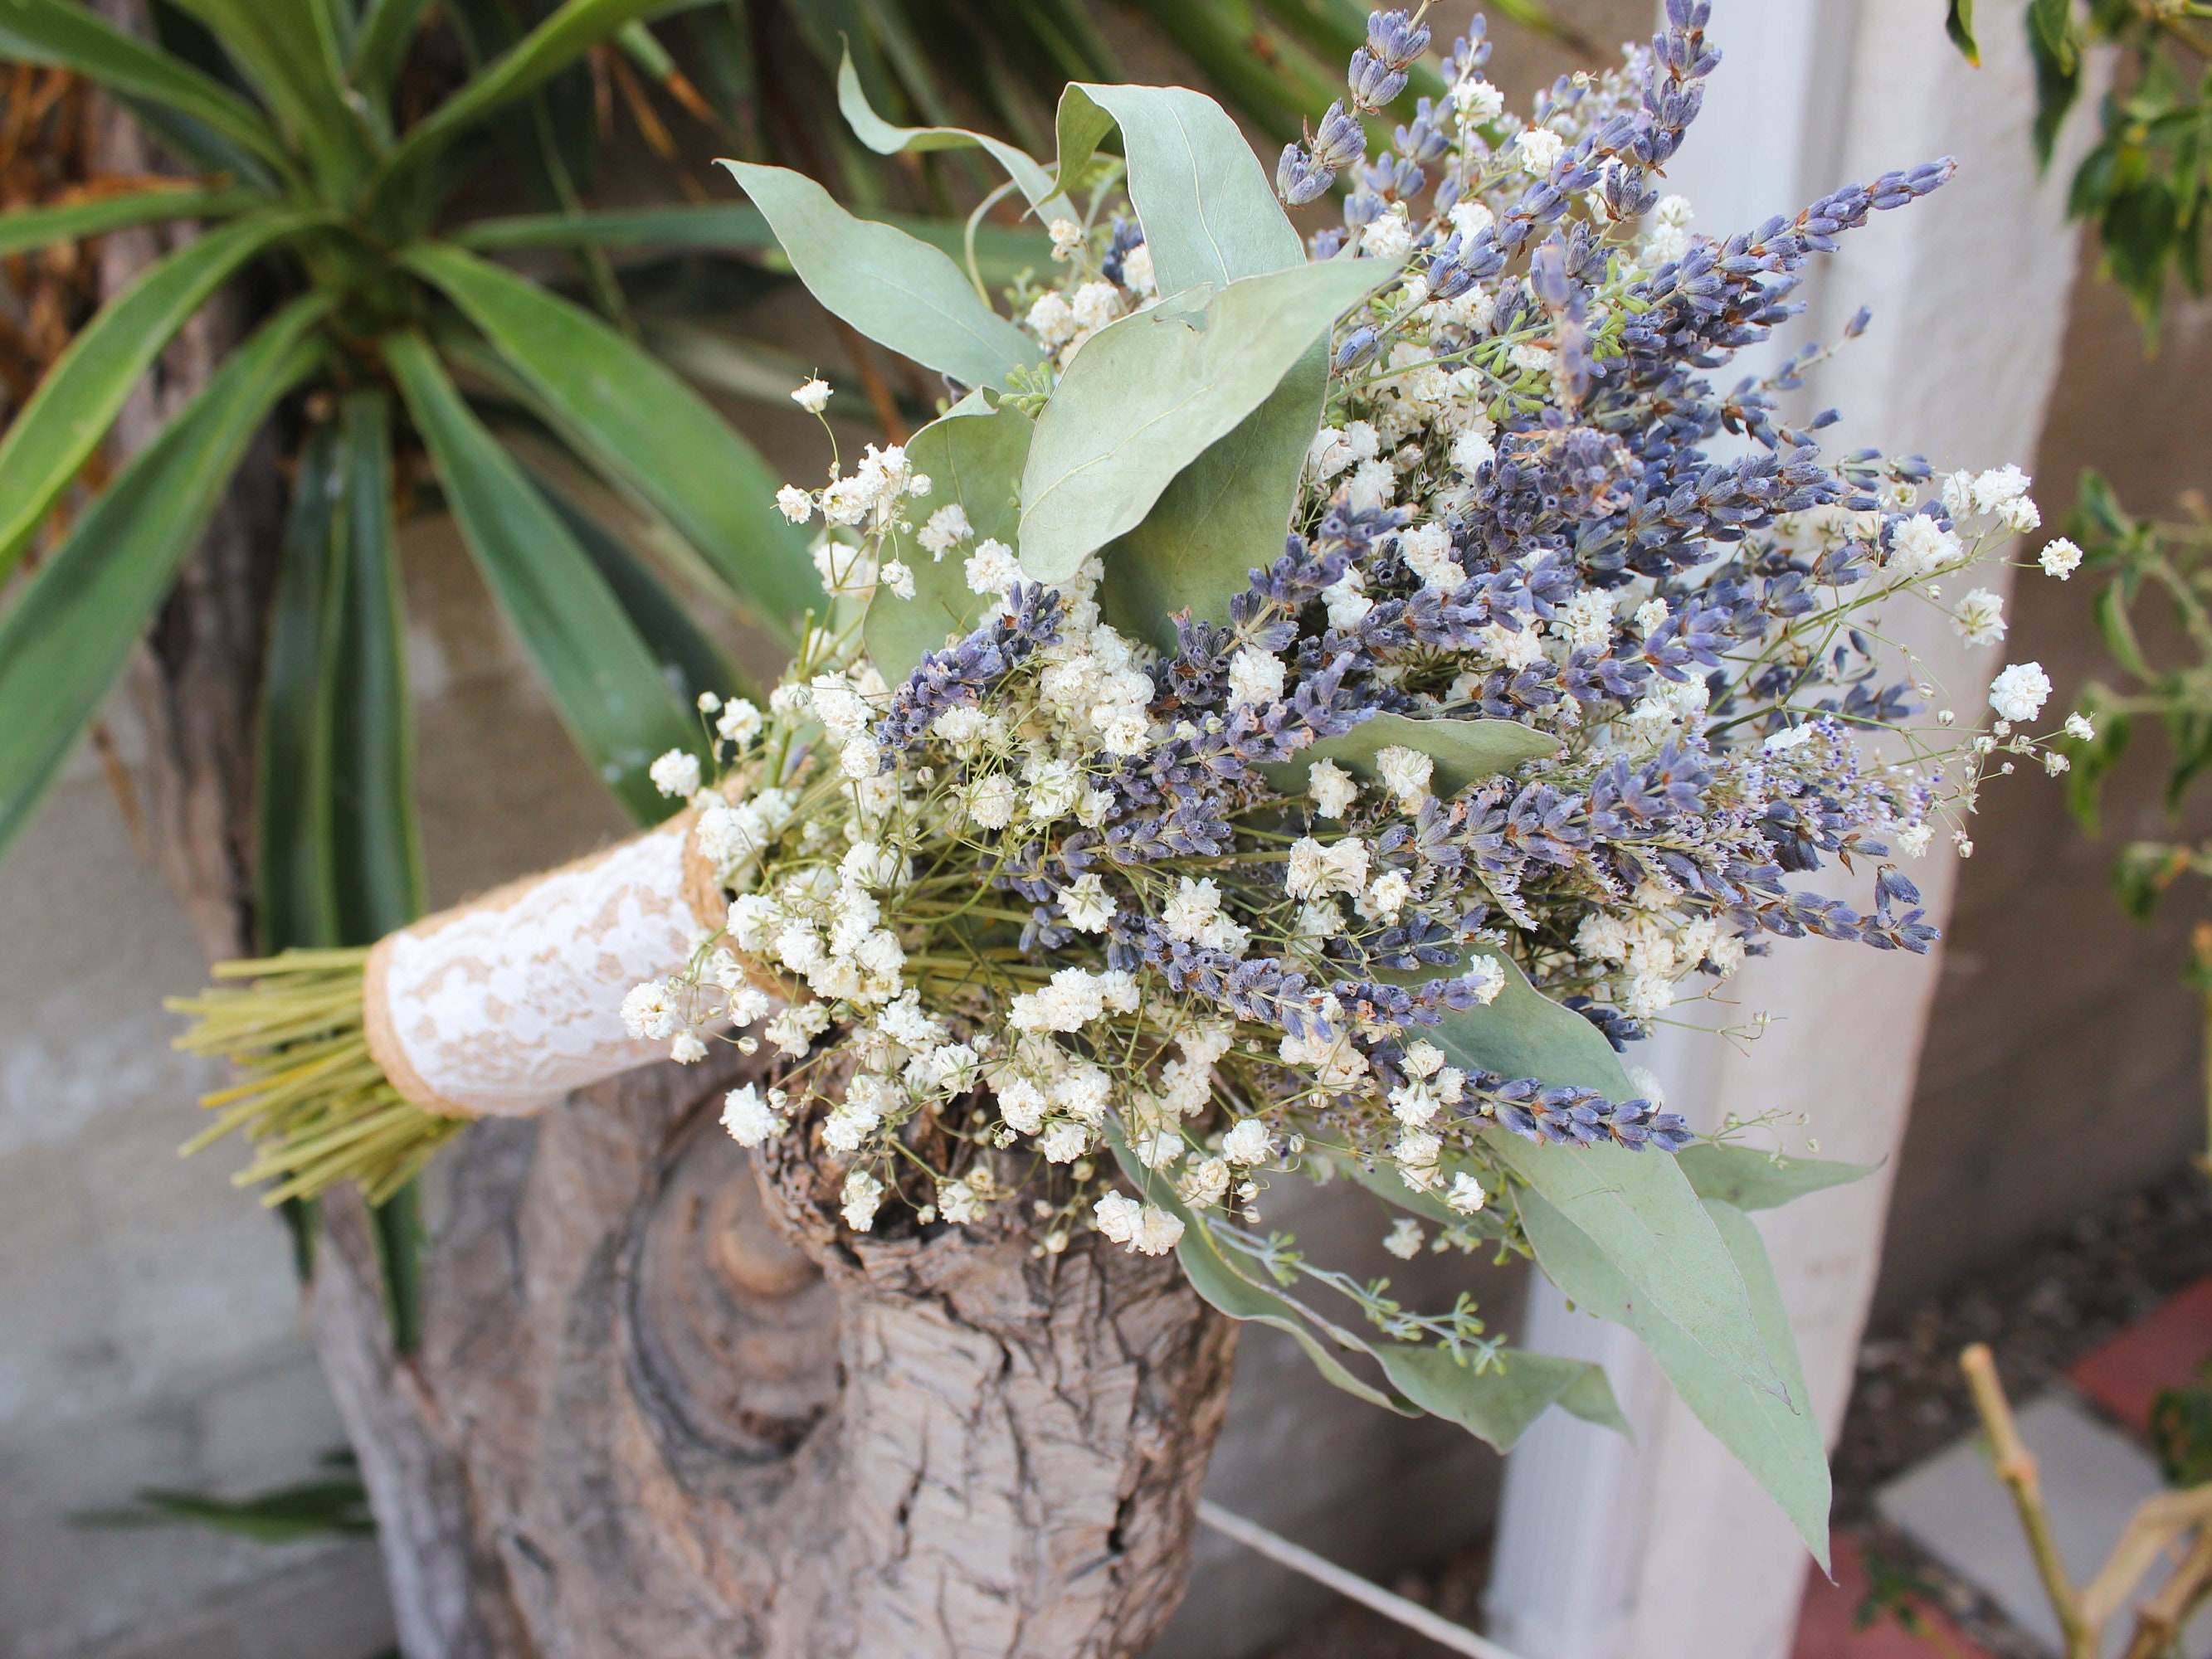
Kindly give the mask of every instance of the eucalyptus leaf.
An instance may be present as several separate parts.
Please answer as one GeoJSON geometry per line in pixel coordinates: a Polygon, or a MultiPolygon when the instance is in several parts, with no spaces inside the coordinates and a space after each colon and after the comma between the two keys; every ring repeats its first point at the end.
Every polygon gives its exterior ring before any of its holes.
{"type": "Polygon", "coordinates": [[[1775,1361],[1777,1389],[1753,1387],[1714,1357],[1622,1272],[1620,1263],[1540,1194],[1525,1192],[1519,1197],[1523,1221],[1543,1270],[1578,1307],[1630,1329],[1645,1344],[1686,1404],[1773,1497],[1826,1570],[1831,1491],[1825,1443],[1814,1413],[1784,1304],[1758,1233],[1741,1211],[1715,1200],[1700,1206],[1744,1287],[1756,1331],[1775,1361]]]}
{"type": "Polygon", "coordinates": [[[1231,1317],[1282,1330],[1297,1340],[1327,1380],[1345,1391],[1404,1415],[1434,1414],[1458,1424],[1501,1451],[1508,1451],[1545,1408],[1555,1403],[1589,1421],[1627,1431],[1602,1369],[1586,1362],[1516,1350],[1505,1351],[1481,1370],[1438,1345],[1402,1343],[1379,1335],[1370,1340],[1328,1321],[1277,1288],[1263,1267],[1231,1242],[1223,1240],[1182,1202],[1170,1182],[1136,1162],[1118,1131],[1106,1132],[1124,1174],[1153,1202],[1184,1223],[1176,1247],[1178,1261],[1203,1300],[1231,1317]],[[1351,1372],[1322,1339],[1339,1350],[1365,1354],[1379,1365],[1392,1388],[1379,1390],[1351,1372]]]}
{"type": "Polygon", "coordinates": [[[1048,224],[1055,218],[1076,219],[1079,216],[1054,185],[1053,175],[1024,150],[988,135],[951,126],[898,127],[879,117],[870,105],[848,47],[842,56],[837,77],[838,106],[855,136],[872,150],[883,155],[981,147],[1000,164],[1043,222],[1048,224]]]}
{"type": "Polygon", "coordinates": [[[923,653],[944,648],[949,638],[972,631],[992,601],[969,589],[965,578],[964,556],[984,539],[996,538],[1011,545],[1018,531],[1018,512],[1016,493],[1034,428],[1032,421],[1012,407],[992,410],[981,393],[973,394],[913,437],[906,450],[916,470],[933,480],[927,511],[957,504],[964,508],[975,539],[937,558],[907,529],[892,537],[891,556],[906,563],[915,577],[915,596],[908,600],[879,585],[869,604],[864,631],[870,657],[888,681],[896,686],[919,667],[923,653]]]}
{"type": "Polygon", "coordinates": [[[1059,582],[1071,577],[1090,554],[1142,523],[1176,476],[1263,404],[1337,317],[1397,272],[1391,262],[1362,259],[1307,264],[1236,281],[1203,300],[1193,294],[1117,320],[1093,335],[1067,366],[1040,418],[1023,477],[1020,555],[1024,569],[1041,581],[1059,582]]]}
{"type": "Polygon", "coordinates": [[[721,161],[768,218],[796,273],[825,308],[878,343],[967,385],[1006,389],[1010,370],[1042,361],[1041,349],[1016,326],[990,309],[948,255],[888,225],[854,218],[811,179],[790,170],[726,160],[721,161]]]}
{"type": "MultiPolygon", "coordinates": [[[[1480,951],[1503,969],[1505,983],[1490,1005],[1442,1012],[1440,1024],[1425,1030],[1426,1036],[1463,1070],[1493,1072],[1512,1079],[1534,1077],[1547,1086],[1575,1085],[1595,1090],[1616,1103],[1634,1097],[1635,1091],[1611,1042],[1587,1019],[1535,990],[1518,965],[1502,951],[1480,951]]],[[[1389,970],[1376,976],[1390,982],[1413,986],[1457,970],[1389,970]]]]}
{"type": "Polygon", "coordinates": [[[1800,1158],[1782,1158],[1752,1147],[1700,1142],[1683,1149],[1675,1159],[1700,1199],[1725,1202],[1743,1212],[1778,1206],[1809,1194],[1854,1182],[1875,1172],[1874,1168],[1836,1161],[1800,1158]]]}
{"type": "Polygon", "coordinates": [[[1076,188],[1110,121],[1121,128],[1131,202],[1145,230],[1160,294],[1172,295],[1202,283],[1223,289],[1237,280],[1299,265],[1305,258],[1304,244],[1278,201],[1268,176],[1232,118],[1212,99],[1184,88],[1071,83],[1062,94],[1058,119],[1060,148],[1059,177],[1062,190],[1076,188]]]}
{"type": "Polygon", "coordinates": [[[1328,366],[1325,345],[1310,349],[1262,403],[1177,475],[1139,525],[1109,546],[1098,597],[1103,616],[1119,630],[1171,653],[1176,644],[1174,615],[1187,609],[1200,622],[1226,623],[1233,598],[1248,587],[1251,570],[1267,568],[1281,557],[1309,447],[1325,406],[1328,366]]]}
{"type": "Polygon", "coordinates": [[[1558,738],[1510,720],[1414,718],[1388,712],[1374,714],[1346,733],[1315,743],[1295,761],[1267,764],[1260,769],[1278,790],[1289,795],[1305,793],[1308,768],[1319,760],[1334,761],[1370,785],[1381,778],[1376,758],[1383,748],[1400,745],[1428,756],[1435,762],[1431,787],[1437,797],[1449,799],[1472,783],[1510,769],[1524,762],[1559,752],[1558,738]]]}
{"type": "MultiPolygon", "coordinates": [[[[1712,1220],[1673,1158],[1655,1151],[1633,1152],[1607,1144],[1578,1147],[1532,1143],[1500,1127],[1483,1131],[1483,1144],[1497,1160],[1570,1221],[1634,1292],[1638,1304],[1672,1323],[1713,1363],[1755,1394],[1782,1398],[1785,1385],[1755,1316],[1742,1274],[1712,1220]]],[[[1590,1301],[1590,1287],[1558,1272],[1539,1249],[1547,1273],[1571,1301],[1590,1301]]]]}

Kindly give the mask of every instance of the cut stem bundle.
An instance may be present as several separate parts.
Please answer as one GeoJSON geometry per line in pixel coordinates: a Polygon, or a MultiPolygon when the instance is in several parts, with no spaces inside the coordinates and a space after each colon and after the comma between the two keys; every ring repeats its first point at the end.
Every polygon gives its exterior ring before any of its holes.
{"type": "Polygon", "coordinates": [[[431,1113],[405,1099],[368,1052],[363,1012],[363,974],[368,948],[286,951],[276,957],[219,963],[213,971],[218,981],[253,982],[217,986],[192,999],[170,999],[166,1006],[196,1020],[173,1046],[196,1054],[224,1057],[240,1072],[238,1082],[204,1096],[200,1105],[219,1115],[179,1151],[188,1156],[234,1132],[253,1142],[257,1156],[233,1178],[240,1186],[264,1185],[264,1205],[312,1195],[343,1179],[355,1179],[372,1205],[386,1200],[423,1168],[434,1152],[464,1127],[466,1120],[431,1113]]]}

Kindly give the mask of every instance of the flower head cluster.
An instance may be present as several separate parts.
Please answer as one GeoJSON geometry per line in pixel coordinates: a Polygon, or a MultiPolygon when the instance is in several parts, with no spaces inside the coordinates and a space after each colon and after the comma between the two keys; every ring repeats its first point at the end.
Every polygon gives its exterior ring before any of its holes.
{"type": "MultiPolygon", "coordinates": [[[[1656,189],[1714,65],[1702,5],[1669,0],[1668,27],[1612,75],[1562,80],[1524,122],[1504,114],[1479,27],[1444,60],[1448,88],[1371,161],[1360,118],[1396,99],[1429,32],[1403,12],[1375,13],[1341,106],[1281,159],[1278,187],[1294,204],[1346,181],[1343,224],[1315,238],[1313,257],[1388,259],[1401,268],[1335,327],[1326,419],[1310,446],[1286,536],[1212,615],[1133,621],[1109,550],[1048,586],[890,449],[783,503],[793,521],[824,520],[819,558],[838,607],[814,628],[770,710],[717,723],[723,784],[700,793],[699,840],[732,900],[726,934],[702,942],[689,979],[634,994],[633,1028],[684,1039],[726,1011],[788,1059],[775,1090],[733,1093],[726,1121],[745,1144],[793,1133],[832,1169],[850,1226],[1022,1224],[1053,1252],[1084,1227],[1140,1252],[1173,1249],[1188,1221],[1253,1219],[1270,1169],[1382,1170],[1461,1218],[1437,1243],[1516,1242],[1498,1136],[1663,1153],[1688,1140],[1686,1122],[1632,1091],[1565,1085],[1487,1062],[1498,1024],[1556,1018],[1605,1055],[1783,938],[1808,934],[1918,952],[1935,935],[1893,854],[1923,852],[1945,818],[1968,809],[1996,744],[1914,724],[1934,692],[1880,631],[1891,602],[1941,603],[1940,585],[2036,520],[2016,468],[1941,479],[1916,458],[1826,454],[1782,407],[1814,352],[1725,392],[1707,374],[1792,316],[1804,266],[1852,228],[1942,184],[1948,162],[1887,176],[1722,241],[1692,233],[1686,205],[1656,189]],[[866,655],[854,606],[917,603],[893,542],[957,568],[979,622],[890,683],[866,655]],[[1821,896],[1807,878],[1863,862],[1876,870],[1870,903],[1821,896]],[[1115,1170],[1142,1174],[1150,1199],[1111,1189],[1115,1170]]],[[[1054,223],[1054,286],[1018,295],[1018,314],[1045,356],[1039,398],[1098,331],[1158,298],[1142,228],[1096,204],[1088,221],[1054,223]]],[[[2002,721],[2033,719],[2050,690],[2033,664],[2005,670],[1989,695],[2002,721]]],[[[2002,638],[2002,605],[1977,591],[1949,606],[1968,640],[2002,638]]],[[[666,786],[691,795],[700,779],[669,762],[666,786]]]]}

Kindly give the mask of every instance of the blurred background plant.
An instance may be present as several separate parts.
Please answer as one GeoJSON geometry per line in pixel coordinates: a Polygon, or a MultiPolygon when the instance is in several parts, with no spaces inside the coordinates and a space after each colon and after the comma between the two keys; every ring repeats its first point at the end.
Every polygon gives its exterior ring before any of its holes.
{"type": "MultiPolygon", "coordinates": [[[[2212,7],[2197,0],[2030,0],[2021,15],[2037,70],[2038,110],[2033,133],[2040,161],[2049,166],[2060,127],[2084,88],[2086,54],[2106,47],[2118,56],[2117,83],[2100,101],[2100,137],[2075,170],[2068,198],[2070,215],[2096,225],[2106,272],[2127,292],[2148,338],[2154,339],[2169,282],[2177,279],[2195,296],[2207,292],[2206,242],[2212,231],[2212,7]]],[[[1948,0],[1951,38],[1978,63],[1973,0],[1948,0]]]]}

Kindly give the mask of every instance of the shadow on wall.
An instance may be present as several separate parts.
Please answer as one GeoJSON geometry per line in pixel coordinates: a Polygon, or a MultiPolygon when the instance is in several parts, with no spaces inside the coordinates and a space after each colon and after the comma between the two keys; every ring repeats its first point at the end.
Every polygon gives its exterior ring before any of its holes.
{"type": "MultiPolygon", "coordinates": [[[[2207,914],[2201,884],[2176,887],[2148,927],[2127,919],[2108,878],[2114,854],[2126,841],[2163,835],[2164,741],[2141,725],[2131,752],[2110,785],[2100,839],[2087,841],[2066,811],[2063,787],[2037,775],[2014,775],[1987,791],[1960,886],[1890,1215],[1875,1317],[1952,1284],[2033,1236],[2172,1169],[2204,1144],[2198,994],[2182,981],[2191,921],[2207,914]]],[[[2149,359],[2124,298],[2096,274],[2087,243],[2068,337],[2035,470],[2047,533],[2059,528],[2085,467],[2104,473],[2132,512],[2172,515],[2184,490],[2212,491],[2212,302],[2169,304],[2160,354],[2149,359]]],[[[2063,714],[2084,684],[2109,672],[2081,580],[2063,584],[2029,570],[2016,580],[2006,660],[2040,660],[2056,687],[2051,713],[2063,714]]],[[[2201,836],[2212,829],[2212,811],[2200,805],[2184,828],[2201,836]]]]}

